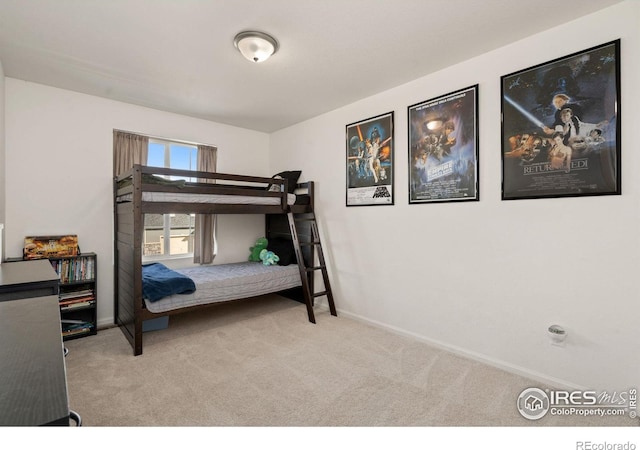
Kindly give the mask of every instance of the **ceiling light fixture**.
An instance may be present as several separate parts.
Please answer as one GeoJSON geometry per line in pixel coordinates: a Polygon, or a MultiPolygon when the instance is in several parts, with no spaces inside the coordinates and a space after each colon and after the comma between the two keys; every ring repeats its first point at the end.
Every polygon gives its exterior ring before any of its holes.
{"type": "Polygon", "coordinates": [[[236,35],[234,39],[234,44],[235,46],[245,58],[252,62],[263,62],[276,52],[279,47],[278,43],[271,35],[256,31],[245,31],[236,35]]]}

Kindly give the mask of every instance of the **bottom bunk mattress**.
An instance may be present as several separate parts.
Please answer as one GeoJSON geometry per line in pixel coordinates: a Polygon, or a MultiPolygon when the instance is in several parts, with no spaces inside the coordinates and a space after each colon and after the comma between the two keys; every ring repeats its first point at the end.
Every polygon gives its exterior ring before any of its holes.
{"type": "Polygon", "coordinates": [[[168,296],[153,302],[145,298],[145,303],[148,310],[153,313],[162,313],[186,307],[207,304],[256,296],[293,288],[301,285],[299,269],[296,264],[285,266],[274,265],[266,266],[259,262],[243,262],[238,263],[193,267],[174,270],[192,279],[196,286],[195,292],[188,294],[177,294],[168,296]]]}

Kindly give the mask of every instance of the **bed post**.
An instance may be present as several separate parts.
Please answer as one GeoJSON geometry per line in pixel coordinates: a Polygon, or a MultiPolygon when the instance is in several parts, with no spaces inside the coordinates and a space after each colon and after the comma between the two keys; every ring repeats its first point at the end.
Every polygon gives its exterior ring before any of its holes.
{"type": "Polygon", "coordinates": [[[142,178],[140,165],[135,165],[133,173],[133,184],[134,188],[133,195],[133,227],[134,233],[133,240],[134,244],[133,249],[133,289],[134,325],[134,356],[141,355],[143,350],[142,315],[142,244],[142,237],[144,230],[144,215],[142,212],[142,178]]]}
{"type": "Polygon", "coordinates": [[[133,348],[134,355],[142,354],[142,321],[141,314],[142,310],[141,289],[142,224],[140,183],[141,179],[140,166],[135,166],[132,172],[128,172],[114,178],[114,237],[115,241],[114,256],[114,313],[115,321],[133,348]],[[119,189],[117,181],[131,177],[133,185],[133,201],[116,202],[119,189]]]}
{"type": "Polygon", "coordinates": [[[307,188],[308,194],[310,198],[310,203],[311,211],[315,211],[315,185],[313,181],[309,181],[305,184],[307,184],[307,188]]]}

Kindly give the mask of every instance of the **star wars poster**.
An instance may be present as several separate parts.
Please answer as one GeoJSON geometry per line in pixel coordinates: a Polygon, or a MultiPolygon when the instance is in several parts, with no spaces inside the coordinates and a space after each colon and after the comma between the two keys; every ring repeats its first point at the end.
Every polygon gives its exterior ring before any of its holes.
{"type": "Polygon", "coordinates": [[[383,205],[390,205],[394,204],[393,189],[393,161],[394,153],[393,130],[393,111],[385,114],[351,124],[346,126],[346,151],[347,183],[346,206],[383,205]]]}
{"type": "Polygon", "coordinates": [[[502,77],[502,196],[504,200],[512,199],[620,194],[620,115],[619,40],[502,77]]]}
{"type": "Polygon", "coordinates": [[[461,90],[408,107],[409,133],[409,204],[420,203],[470,200],[479,200],[478,177],[477,85],[461,90]]]}

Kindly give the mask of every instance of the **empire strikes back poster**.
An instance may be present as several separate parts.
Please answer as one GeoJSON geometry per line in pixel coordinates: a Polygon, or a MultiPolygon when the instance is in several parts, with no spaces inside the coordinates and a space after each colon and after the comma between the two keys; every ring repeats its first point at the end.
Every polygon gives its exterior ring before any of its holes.
{"type": "Polygon", "coordinates": [[[409,203],[419,203],[470,200],[479,200],[477,169],[478,165],[477,101],[478,95],[478,86],[476,85],[413,105],[408,108],[409,126],[409,203]]]}

